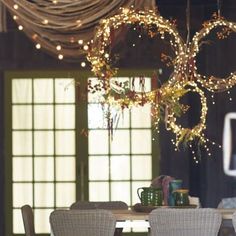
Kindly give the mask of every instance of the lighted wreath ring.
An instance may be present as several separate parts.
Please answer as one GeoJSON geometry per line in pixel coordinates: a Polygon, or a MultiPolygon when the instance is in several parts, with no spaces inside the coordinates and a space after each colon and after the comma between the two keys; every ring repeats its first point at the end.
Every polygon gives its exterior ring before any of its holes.
{"type": "MultiPolygon", "coordinates": [[[[197,138],[201,143],[205,143],[206,141],[204,137],[203,132],[206,128],[206,124],[207,106],[207,100],[204,93],[198,86],[194,81],[187,81],[189,82],[184,82],[176,84],[175,86],[180,87],[185,87],[188,92],[192,91],[197,93],[200,95],[201,109],[200,122],[191,129],[189,128],[185,128],[180,125],[176,123],[176,118],[173,111],[170,111],[168,116],[167,125],[175,134],[176,136],[176,141],[175,143],[177,147],[181,142],[186,142],[184,141],[190,142],[197,138]]],[[[179,95],[178,100],[182,97],[180,96],[179,95]]]]}
{"type": "Polygon", "coordinates": [[[183,56],[186,49],[185,45],[183,41],[175,27],[171,22],[158,15],[152,10],[146,11],[139,11],[137,12],[132,9],[122,9],[121,13],[107,19],[103,19],[98,27],[91,47],[88,52],[87,58],[91,64],[92,70],[98,78],[104,82],[105,91],[109,93],[110,85],[110,79],[116,75],[118,68],[113,68],[111,59],[110,58],[110,48],[112,41],[112,31],[117,29],[123,25],[138,24],[146,29],[148,33],[160,34],[162,39],[167,32],[169,35],[173,36],[173,41],[170,39],[170,43],[174,51],[176,57],[173,61],[174,71],[180,71],[181,67],[183,64],[183,56]]]}
{"type": "MultiPolygon", "coordinates": [[[[203,39],[215,28],[221,26],[225,27],[226,31],[222,33],[218,32],[218,38],[219,36],[222,40],[223,39],[228,36],[228,35],[232,30],[232,32],[236,32],[236,23],[232,22],[230,22],[222,18],[218,18],[211,20],[204,23],[204,27],[198,32],[194,36],[190,46],[190,56],[189,62],[193,61],[200,49],[201,43],[203,43],[203,39]]],[[[222,92],[229,89],[235,85],[236,85],[236,72],[230,73],[230,75],[225,78],[218,78],[214,76],[210,76],[209,78],[203,75],[200,75],[198,72],[195,61],[194,63],[190,69],[193,74],[196,81],[201,83],[202,86],[208,90],[212,92],[222,92]]]]}

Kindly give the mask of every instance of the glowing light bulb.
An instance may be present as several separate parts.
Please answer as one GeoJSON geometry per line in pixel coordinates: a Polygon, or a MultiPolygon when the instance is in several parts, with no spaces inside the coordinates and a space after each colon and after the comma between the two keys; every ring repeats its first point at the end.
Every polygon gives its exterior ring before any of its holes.
{"type": "Polygon", "coordinates": [[[81,62],[81,67],[85,67],[86,65],[86,63],[85,62],[81,62]]]}
{"type": "Polygon", "coordinates": [[[42,46],[38,43],[35,45],[36,49],[40,49],[41,47],[42,46]]]}
{"type": "Polygon", "coordinates": [[[61,54],[59,54],[58,57],[58,59],[62,60],[63,59],[63,55],[61,54]]]}
{"type": "Polygon", "coordinates": [[[79,41],[78,39],[78,44],[82,45],[83,44],[83,40],[81,38],[79,41]]]}
{"type": "Polygon", "coordinates": [[[14,4],[13,8],[16,10],[20,7],[16,4],[14,4]]]}
{"type": "Polygon", "coordinates": [[[48,20],[46,18],[44,21],[43,19],[43,24],[48,24],[48,20]]]}
{"type": "Polygon", "coordinates": [[[19,30],[23,30],[23,26],[21,25],[19,25],[18,28],[19,30]]]}
{"type": "Polygon", "coordinates": [[[89,49],[88,45],[84,45],[83,49],[87,51],[89,49]]]}
{"type": "Polygon", "coordinates": [[[57,45],[56,48],[59,52],[61,50],[61,46],[59,45],[57,45]]]}

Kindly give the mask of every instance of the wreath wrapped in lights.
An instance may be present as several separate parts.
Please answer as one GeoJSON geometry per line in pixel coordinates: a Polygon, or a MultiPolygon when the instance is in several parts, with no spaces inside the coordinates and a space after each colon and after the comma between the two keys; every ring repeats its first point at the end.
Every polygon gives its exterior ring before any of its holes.
{"type": "MultiPolygon", "coordinates": [[[[176,141],[175,143],[177,147],[181,142],[184,143],[192,142],[193,140],[197,138],[200,143],[205,143],[206,141],[203,132],[206,128],[205,122],[206,124],[207,106],[207,101],[204,93],[197,85],[194,81],[186,81],[184,82],[177,83],[173,86],[179,88],[186,88],[186,92],[195,92],[199,94],[200,98],[201,105],[201,109],[200,122],[191,129],[189,128],[185,128],[180,125],[176,124],[176,117],[174,112],[170,109],[167,122],[168,127],[176,134],[176,141]]],[[[181,95],[177,97],[177,103],[181,97],[181,95]]]]}
{"type": "Polygon", "coordinates": [[[195,80],[198,82],[205,88],[211,92],[222,92],[227,90],[231,88],[235,85],[236,85],[236,72],[231,73],[227,78],[220,78],[213,76],[213,75],[208,78],[204,75],[200,75],[197,71],[196,63],[194,58],[195,58],[200,49],[200,47],[204,41],[203,40],[212,30],[218,27],[223,27],[222,31],[217,32],[217,37],[220,39],[224,39],[228,37],[231,32],[236,32],[236,23],[228,21],[222,18],[215,15],[215,17],[211,20],[207,21],[203,24],[203,28],[198,32],[195,35],[192,40],[192,42],[190,46],[190,56],[189,56],[194,62],[194,67],[192,67],[192,74],[193,72],[195,80]]]}
{"type": "Polygon", "coordinates": [[[121,14],[116,15],[110,18],[102,20],[98,28],[94,38],[92,46],[88,52],[87,59],[91,62],[92,70],[98,78],[103,80],[108,87],[105,91],[109,92],[110,85],[110,79],[116,75],[118,69],[111,66],[112,60],[109,53],[110,51],[110,46],[112,42],[112,31],[116,30],[124,24],[128,25],[137,23],[145,29],[146,29],[151,38],[154,35],[159,34],[163,40],[167,33],[173,37],[173,41],[170,39],[170,43],[174,51],[176,57],[173,61],[174,71],[178,71],[181,64],[180,59],[182,62],[182,55],[185,55],[185,46],[182,39],[179,34],[175,27],[171,22],[156,14],[154,11],[150,10],[146,12],[144,11],[135,12],[134,10],[130,9],[122,9],[121,14]]]}
{"type": "MultiPolygon", "coordinates": [[[[187,77],[183,70],[186,72],[188,59],[188,54],[186,54],[186,46],[175,27],[172,23],[150,10],[147,12],[142,11],[136,12],[131,9],[123,9],[121,13],[108,19],[103,19],[95,35],[93,44],[88,53],[87,59],[91,62],[92,70],[99,79],[99,83],[92,87],[93,92],[104,90],[104,95],[105,103],[111,106],[119,107],[121,110],[125,108],[131,108],[134,106],[142,106],[148,103],[152,105],[152,114],[155,126],[157,127],[161,119],[165,121],[167,125],[176,135],[176,147],[181,142],[190,142],[197,137],[200,141],[205,142],[204,136],[202,132],[205,128],[205,119],[207,110],[206,101],[204,94],[197,86],[194,82],[189,82],[187,77]],[[174,38],[170,42],[176,57],[171,61],[173,65],[174,69],[171,79],[164,84],[159,88],[147,92],[143,89],[138,92],[131,88],[128,84],[117,81],[114,78],[118,70],[112,66],[112,60],[109,53],[112,40],[112,31],[117,29],[124,24],[128,25],[133,24],[138,24],[145,28],[147,32],[151,37],[159,34],[162,40],[165,38],[165,34],[169,34],[174,38]],[[190,91],[190,88],[186,89],[187,85],[192,88],[191,90],[200,94],[202,106],[202,112],[199,124],[192,129],[182,127],[176,124],[176,118],[182,115],[189,108],[179,102],[181,96],[190,91]]],[[[143,78],[140,78],[140,84],[143,85],[143,78]]]]}
{"type": "MultiPolygon", "coordinates": [[[[223,39],[227,37],[231,31],[236,32],[236,24],[225,20],[218,16],[211,20],[204,23],[203,29],[196,33],[191,43],[185,44],[176,29],[174,24],[152,11],[140,11],[136,12],[132,9],[122,9],[121,13],[110,18],[102,20],[95,35],[93,43],[89,49],[87,59],[91,62],[92,70],[99,79],[99,83],[92,88],[93,92],[100,91],[104,91],[104,100],[108,105],[117,107],[121,110],[135,106],[143,106],[148,103],[152,105],[152,116],[154,121],[154,125],[157,127],[161,118],[165,121],[167,129],[171,130],[176,135],[176,140],[174,143],[177,148],[180,143],[188,144],[191,148],[191,142],[194,140],[203,144],[210,140],[206,138],[203,132],[206,128],[207,103],[204,92],[199,88],[199,84],[203,87],[212,92],[222,92],[236,85],[236,72],[231,74],[228,78],[219,78],[212,76],[208,77],[198,74],[196,65],[195,58],[200,49],[204,37],[208,35],[210,31],[219,26],[223,27],[222,31],[217,33],[218,39],[223,39]],[[173,65],[174,70],[168,81],[159,88],[155,88],[149,92],[145,91],[143,84],[143,78],[140,76],[140,84],[143,86],[141,91],[137,91],[125,83],[119,82],[114,78],[118,70],[112,64],[113,60],[110,54],[115,29],[116,30],[123,25],[131,25],[137,24],[143,27],[150,37],[159,35],[163,40],[167,34],[171,36],[170,43],[175,55],[174,59],[164,55],[162,59],[167,60],[169,65],[173,65]],[[177,118],[187,111],[188,107],[180,103],[180,98],[185,94],[191,91],[200,95],[201,109],[200,122],[192,128],[185,128],[177,124],[177,118]]],[[[216,143],[210,142],[214,145],[216,143]]]]}

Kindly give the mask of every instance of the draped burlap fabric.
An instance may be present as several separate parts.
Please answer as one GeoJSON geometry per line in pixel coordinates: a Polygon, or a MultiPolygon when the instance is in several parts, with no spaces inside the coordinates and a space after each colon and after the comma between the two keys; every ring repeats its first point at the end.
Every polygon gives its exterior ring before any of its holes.
{"type": "Polygon", "coordinates": [[[101,19],[111,17],[119,12],[120,7],[129,8],[132,6],[138,10],[150,9],[155,10],[156,5],[154,0],[54,0],[50,1],[42,0],[34,0],[30,1],[24,0],[20,0],[16,1],[12,0],[0,0],[8,9],[11,13],[17,24],[23,26],[23,30],[35,44],[40,44],[43,49],[45,49],[52,54],[57,56],[61,52],[65,59],[76,60],[85,53],[80,44],[78,44],[78,40],[83,40],[84,43],[89,42],[93,37],[95,29],[101,19]],[[58,45],[62,46],[60,50],[58,50],[58,45]]]}

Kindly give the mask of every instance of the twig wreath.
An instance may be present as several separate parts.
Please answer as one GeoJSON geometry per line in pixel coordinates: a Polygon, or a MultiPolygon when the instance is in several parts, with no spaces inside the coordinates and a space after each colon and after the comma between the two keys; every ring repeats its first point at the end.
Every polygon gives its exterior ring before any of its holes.
{"type": "Polygon", "coordinates": [[[177,148],[180,143],[189,145],[194,140],[198,143],[206,143],[208,140],[203,133],[206,128],[207,100],[203,91],[199,88],[198,84],[212,92],[220,92],[230,88],[236,84],[236,77],[235,73],[231,74],[227,79],[219,79],[213,76],[207,79],[205,76],[198,74],[195,59],[201,45],[203,38],[208,35],[210,31],[216,27],[221,26],[228,28],[227,31],[224,27],[223,32],[216,33],[221,40],[232,31],[236,31],[236,25],[221,18],[214,19],[205,23],[202,30],[195,34],[191,43],[185,44],[179,34],[174,24],[152,11],[140,11],[136,12],[132,9],[122,9],[121,13],[110,18],[102,20],[96,32],[92,46],[88,52],[87,59],[91,62],[92,70],[101,82],[92,88],[93,92],[104,90],[105,103],[109,105],[118,107],[122,110],[125,108],[131,108],[134,106],[143,106],[148,103],[152,105],[153,109],[151,115],[155,118],[154,123],[157,127],[160,120],[164,120],[168,129],[172,130],[176,137],[175,144],[177,148]],[[114,31],[124,25],[131,25],[137,24],[143,27],[151,38],[154,35],[158,35],[164,40],[167,34],[170,35],[169,41],[176,57],[171,60],[174,70],[170,79],[159,88],[155,88],[148,92],[145,91],[144,78],[140,78],[141,91],[138,92],[126,83],[119,82],[114,79],[118,69],[112,66],[112,59],[110,53],[113,40],[114,31]],[[185,128],[180,125],[176,124],[176,118],[181,116],[189,108],[185,105],[181,104],[179,100],[182,96],[190,91],[199,94],[201,105],[201,113],[199,123],[192,128],[185,128]]]}
{"type": "Polygon", "coordinates": [[[211,92],[223,92],[231,88],[235,85],[236,85],[236,72],[231,73],[227,78],[218,78],[214,76],[213,75],[208,78],[204,75],[200,75],[197,71],[198,67],[197,69],[194,57],[195,58],[200,49],[200,47],[204,42],[204,38],[214,29],[218,27],[223,27],[222,31],[217,32],[217,37],[222,40],[228,37],[231,32],[236,32],[236,23],[227,21],[221,17],[215,16],[213,19],[208,21],[203,24],[203,28],[198,32],[195,35],[192,40],[192,42],[190,46],[190,56],[188,56],[194,60],[194,68],[192,68],[192,71],[197,81],[205,88],[211,92]]]}

